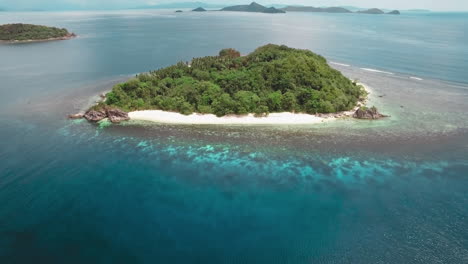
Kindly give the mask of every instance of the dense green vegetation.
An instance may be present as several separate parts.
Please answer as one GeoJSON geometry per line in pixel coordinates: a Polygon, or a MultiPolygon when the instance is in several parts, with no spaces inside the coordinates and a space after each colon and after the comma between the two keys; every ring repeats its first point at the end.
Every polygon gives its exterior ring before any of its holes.
{"type": "Polygon", "coordinates": [[[285,111],[315,113],[328,113],[352,109],[365,92],[362,88],[345,77],[338,71],[331,68],[324,58],[307,50],[300,50],[271,44],[259,48],[249,55],[241,57],[239,52],[233,49],[222,50],[219,55],[193,59],[191,65],[181,62],[173,66],[142,74],[124,83],[114,86],[112,91],[107,94],[106,104],[121,108],[127,111],[149,109],[157,109],[180,112],[184,114],[189,114],[193,112],[206,113],[213,113],[217,115],[256,113],[258,115],[285,111]]]}
{"type": "Polygon", "coordinates": [[[9,41],[15,41],[38,40],[44,40],[53,38],[57,38],[66,37],[72,35],[65,29],[63,29],[38,25],[26,24],[6,24],[4,25],[0,25],[0,40],[9,41]]]}

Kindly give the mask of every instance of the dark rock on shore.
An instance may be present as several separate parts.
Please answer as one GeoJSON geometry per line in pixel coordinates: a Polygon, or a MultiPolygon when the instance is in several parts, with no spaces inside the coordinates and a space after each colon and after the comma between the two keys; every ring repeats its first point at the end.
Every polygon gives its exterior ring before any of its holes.
{"type": "Polygon", "coordinates": [[[84,115],[79,113],[77,114],[70,114],[68,117],[68,118],[73,119],[80,119],[84,117],[84,115]]]}
{"type": "Polygon", "coordinates": [[[103,108],[105,109],[97,110],[89,110],[83,115],[79,116],[79,114],[75,115],[70,115],[69,118],[79,118],[83,117],[89,121],[93,122],[97,122],[103,120],[104,118],[108,118],[112,123],[117,123],[130,120],[128,113],[116,108],[103,108]]]}
{"type": "Polygon", "coordinates": [[[85,113],[84,118],[88,120],[88,121],[97,122],[107,117],[107,115],[105,111],[99,110],[90,110],[85,113]]]}
{"type": "Polygon", "coordinates": [[[109,108],[111,109],[106,109],[106,114],[109,119],[112,123],[118,123],[123,121],[127,121],[130,119],[127,113],[119,109],[115,108],[109,108]]]}
{"type": "Polygon", "coordinates": [[[378,119],[386,117],[389,117],[386,115],[382,115],[384,114],[379,113],[376,107],[366,108],[368,107],[359,107],[361,108],[357,109],[353,116],[354,118],[361,119],[378,119]]]}

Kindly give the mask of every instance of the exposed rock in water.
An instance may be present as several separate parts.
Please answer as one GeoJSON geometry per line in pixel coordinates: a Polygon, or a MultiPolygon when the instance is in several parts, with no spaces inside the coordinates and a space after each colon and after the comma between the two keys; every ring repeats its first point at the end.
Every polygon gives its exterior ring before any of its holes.
{"type": "Polygon", "coordinates": [[[382,115],[384,114],[379,113],[376,107],[366,108],[368,107],[359,107],[361,108],[357,109],[353,116],[354,118],[361,119],[379,119],[385,117],[389,117],[386,115],[382,115]]]}
{"type": "Polygon", "coordinates": [[[130,119],[127,113],[119,109],[115,108],[108,108],[110,109],[106,109],[106,114],[109,119],[112,123],[118,123],[124,121],[126,121],[130,119]]]}
{"type": "Polygon", "coordinates": [[[79,113],[77,114],[70,114],[68,117],[68,118],[73,119],[80,119],[84,117],[84,115],[79,113]]]}
{"type": "Polygon", "coordinates": [[[97,122],[107,117],[107,115],[105,111],[101,110],[90,110],[85,113],[84,118],[86,118],[88,121],[97,122]]]}
{"type": "MultiPolygon", "coordinates": [[[[88,121],[97,122],[104,119],[105,118],[109,118],[109,120],[113,123],[118,123],[124,121],[130,120],[128,113],[125,112],[117,108],[107,108],[107,107],[101,110],[88,110],[85,114],[80,116],[86,118],[88,121]]],[[[81,118],[77,115],[71,115],[68,117],[73,118],[81,118]]]]}

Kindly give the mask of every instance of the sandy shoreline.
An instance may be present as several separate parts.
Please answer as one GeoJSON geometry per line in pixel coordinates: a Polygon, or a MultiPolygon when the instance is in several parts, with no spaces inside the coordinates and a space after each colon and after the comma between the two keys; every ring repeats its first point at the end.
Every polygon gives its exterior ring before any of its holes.
{"type": "MultiPolygon", "coordinates": [[[[129,112],[128,114],[131,120],[149,121],[153,122],[175,124],[204,124],[245,125],[295,125],[316,124],[336,120],[339,118],[347,117],[351,117],[354,113],[363,103],[359,103],[353,110],[328,114],[320,114],[314,115],[310,114],[285,112],[279,113],[271,113],[265,117],[256,117],[252,114],[238,116],[240,115],[233,115],[218,117],[212,114],[204,114],[194,113],[190,115],[185,115],[178,113],[159,110],[146,110],[129,112]]],[[[368,87],[360,83],[369,94],[370,92],[368,87]]]]}
{"type": "Polygon", "coordinates": [[[136,111],[128,113],[131,120],[137,120],[157,122],[161,123],[180,124],[220,124],[231,125],[242,124],[249,125],[247,124],[265,125],[282,124],[286,125],[301,124],[314,124],[324,122],[328,120],[332,120],[334,118],[326,117],[320,117],[314,115],[284,112],[282,113],[272,113],[265,117],[256,117],[252,114],[244,115],[243,116],[233,115],[218,117],[212,114],[199,114],[183,115],[179,113],[159,110],[146,110],[142,111],[136,111]]]}

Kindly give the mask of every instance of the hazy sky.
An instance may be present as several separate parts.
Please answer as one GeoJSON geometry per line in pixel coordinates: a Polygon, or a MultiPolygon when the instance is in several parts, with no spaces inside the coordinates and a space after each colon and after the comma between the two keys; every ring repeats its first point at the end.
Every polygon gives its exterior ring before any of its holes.
{"type": "MultiPolygon", "coordinates": [[[[251,0],[162,0],[0,0],[0,8],[19,9],[58,9],[77,8],[106,9],[127,8],[151,4],[156,4],[172,2],[196,2],[234,4],[245,3],[251,2],[251,0]]],[[[443,10],[463,10],[468,11],[468,0],[377,0],[263,0],[257,0],[258,3],[265,4],[295,4],[317,6],[344,6],[349,5],[361,7],[373,7],[393,9],[411,9],[416,8],[420,9],[443,10]]]]}

